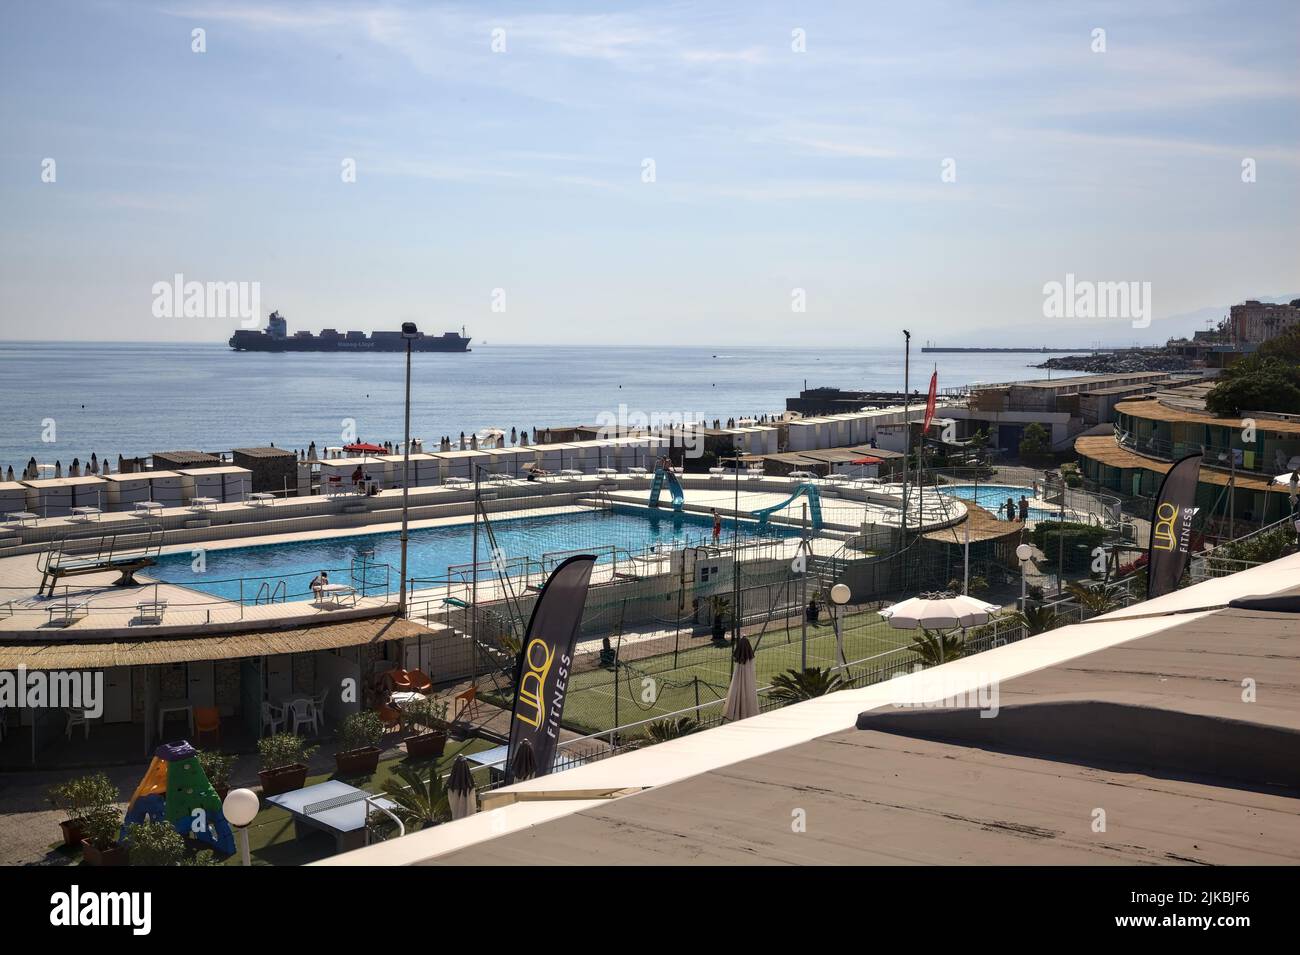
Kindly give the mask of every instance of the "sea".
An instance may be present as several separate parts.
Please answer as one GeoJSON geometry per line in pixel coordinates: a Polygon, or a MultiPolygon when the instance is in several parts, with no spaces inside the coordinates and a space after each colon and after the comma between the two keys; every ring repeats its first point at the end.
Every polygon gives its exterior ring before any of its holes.
{"type": "MultiPolygon", "coordinates": [[[[238,447],[274,445],[295,450],[357,441],[400,443],[403,429],[404,354],[236,353],[222,343],[136,343],[0,342],[0,469],[20,470],[32,456],[40,463],[88,461],[91,454],[111,460],[169,450],[223,451],[238,447]]],[[[602,347],[475,344],[469,353],[418,353],[413,356],[411,434],[433,450],[440,437],[498,427],[505,431],[608,422],[707,420],[777,413],[804,387],[901,390],[904,382],[903,349],[824,347],[602,347]]],[[[924,394],[935,369],[940,390],[964,385],[1049,377],[1032,366],[1044,360],[1044,354],[921,354],[913,348],[910,386],[924,394]]]]}

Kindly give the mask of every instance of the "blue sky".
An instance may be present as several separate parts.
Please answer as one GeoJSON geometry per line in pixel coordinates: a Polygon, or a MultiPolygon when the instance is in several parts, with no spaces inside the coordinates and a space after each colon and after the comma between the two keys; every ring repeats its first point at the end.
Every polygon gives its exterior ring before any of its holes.
{"type": "Polygon", "coordinates": [[[507,3],[14,2],[0,9],[0,338],[224,340],[231,320],[153,317],[151,286],[180,272],[193,281],[260,281],[264,309],[280,308],[294,328],[461,327],[490,342],[893,344],[899,327],[940,342],[1066,344],[1164,337],[1167,316],[1300,289],[1300,6],[1292,2],[579,4],[507,3]],[[1144,337],[1121,321],[1088,326],[1043,319],[1043,285],[1071,274],[1100,281],[1151,281],[1156,322],[1144,337]],[[1257,182],[1241,182],[1242,158],[1257,160],[1257,182]],[[56,159],[57,181],[41,182],[42,159],[56,159]],[[206,53],[191,52],[193,28],[206,31],[206,53]],[[356,182],[341,181],[341,162],[356,160],[356,182]],[[806,290],[806,313],[790,309],[795,288],[806,290]],[[956,160],[956,182],[940,181],[946,158],[956,160]],[[1092,52],[1095,28],[1105,29],[1106,52],[1092,52]],[[655,182],[642,182],[644,159],[655,161],[655,182]],[[491,50],[493,30],[504,31],[505,53],[491,50]],[[493,289],[504,289],[505,312],[493,311],[493,289]],[[806,36],[805,52],[792,50],[793,30],[806,36]]]}

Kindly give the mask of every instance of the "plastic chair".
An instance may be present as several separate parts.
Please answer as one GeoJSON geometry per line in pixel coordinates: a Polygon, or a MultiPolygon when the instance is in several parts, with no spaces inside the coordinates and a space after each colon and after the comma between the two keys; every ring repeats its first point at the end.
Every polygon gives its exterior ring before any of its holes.
{"type": "Polygon", "coordinates": [[[286,721],[286,716],[283,708],[264,701],[261,706],[262,720],[262,727],[264,731],[269,728],[271,734],[278,733],[283,727],[286,721]]]}
{"type": "Polygon", "coordinates": [[[296,735],[302,726],[308,726],[314,734],[316,730],[316,723],[313,705],[313,701],[309,699],[295,699],[288,702],[288,708],[286,714],[286,723],[292,722],[290,732],[296,735]]]}
{"type": "Polygon", "coordinates": [[[477,699],[477,685],[472,686],[454,697],[455,706],[453,720],[460,721],[467,716],[472,717],[479,713],[479,705],[477,699]]]}
{"type": "Polygon", "coordinates": [[[400,710],[395,706],[388,704],[380,704],[375,710],[383,725],[385,732],[390,732],[400,729],[402,724],[402,715],[400,710]]]}
{"type": "Polygon", "coordinates": [[[325,703],[330,691],[328,687],[319,694],[312,698],[314,716],[316,720],[317,732],[324,728],[325,724],[325,703]]]}
{"type": "Polygon", "coordinates": [[[67,717],[66,734],[66,738],[70,741],[72,734],[73,728],[80,725],[83,729],[83,738],[88,739],[89,735],[90,723],[87,718],[84,710],[76,709],[67,709],[65,712],[67,717]]]}
{"type": "Polygon", "coordinates": [[[417,669],[408,672],[411,688],[413,691],[425,694],[433,692],[433,685],[429,676],[425,674],[422,670],[417,669]]]}
{"type": "Polygon", "coordinates": [[[205,734],[215,737],[216,745],[221,746],[221,721],[219,709],[215,707],[194,707],[193,715],[196,738],[196,743],[201,747],[204,741],[205,734]]]}

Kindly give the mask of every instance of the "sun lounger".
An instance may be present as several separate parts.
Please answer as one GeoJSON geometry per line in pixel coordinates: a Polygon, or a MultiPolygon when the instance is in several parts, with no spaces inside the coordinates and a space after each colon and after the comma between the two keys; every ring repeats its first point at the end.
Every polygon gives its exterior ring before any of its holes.
{"type": "Polygon", "coordinates": [[[81,506],[70,509],[74,520],[82,521],[99,520],[102,514],[101,508],[92,506],[81,506]]]}
{"type": "Polygon", "coordinates": [[[137,612],[140,620],[161,624],[168,605],[167,600],[150,600],[137,603],[137,612]]]}
{"type": "Polygon", "coordinates": [[[196,497],[191,500],[190,509],[196,512],[201,512],[213,510],[218,503],[217,499],[209,497],[196,497]]]}
{"type": "Polygon", "coordinates": [[[320,602],[331,601],[338,607],[343,606],[343,600],[350,598],[352,607],[357,605],[357,593],[354,587],[343,584],[327,584],[313,588],[320,602]]]}
{"type": "Polygon", "coordinates": [[[29,524],[35,524],[39,519],[39,515],[31,512],[20,511],[18,512],[12,512],[8,514],[8,522],[23,526],[29,524]]]}
{"type": "Polygon", "coordinates": [[[87,603],[83,601],[64,600],[48,607],[50,625],[56,624],[63,627],[70,626],[75,620],[86,616],[87,610],[87,603]]]}

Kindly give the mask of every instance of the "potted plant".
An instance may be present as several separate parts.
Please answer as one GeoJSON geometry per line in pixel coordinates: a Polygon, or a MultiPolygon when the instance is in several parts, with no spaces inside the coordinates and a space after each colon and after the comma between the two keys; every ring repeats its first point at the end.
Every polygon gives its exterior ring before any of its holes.
{"type": "Polygon", "coordinates": [[[712,641],[716,644],[726,644],[725,636],[726,630],[724,619],[729,607],[729,600],[724,597],[715,595],[710,598],[710,604],[712,616],[712,641]]]}
{"type": "Polygon", "coordinates": [[[83,838],[81,842],[85,864],[95,866],[125,866],[128,861],[128,848],[119,841],[122,822],[122,813],[115,805],[110,804],[97,807],[87,812],[82,821],[83,838]]]}
{"type": "Polygon", "coordinates": [[[198,757],[204,773],[220,799],[224,800],[229,791],[229,779],[235,760],[235,756],[215,751],[199,751],[198,757]]]}
{"type": "Polygon", "coordinates": [[[187,847],[184,839],[172,823],[160,820],[132,824],[127,827],[126,843],[129,848],[129,865],[145,867],[179,866],[187,856],[187,847]]]}
{"type": "Polygon", "coordinates": [[[376,772],[381,751],[379,745],[383,736],[383,723],[374,711],[367,710],[349,715],[341,723],[337,734],[338,748],[335,756],[338,776],[370,775],[376,772]]]}
{"type": "Polygon", "coordinates": [[[84,820],[89,813],[98,808],[112,805],[118,798],[118,791],[105,774],[100,773],[75,778],[51,788],[49,798],[50,803],[65,813],[68,818],[60,822],[65,846],[71,848],[79,846],[84,836],[84,820]]]}
{"type": "Polygon", "coordinates": [[[448,726],[446,718],[448,707],[448,702],[425,699],[413,703],[404,708],[403,713],[408,724],[424,731],[408,737],[404,740],[408,755],[414,758],[439,757],[443,755],[447,739],[448,726]]]}
{"type": "Polygon", "coordinates": [[[306,761],[318,747],[308,747],[303,739],[294,734],[282,733],[262,738],[257,744],[262,768],[259,772],[263,795],[275,795],[299,789],[305,785],[308,769],[306,761]]]}

